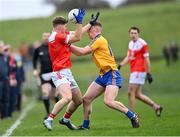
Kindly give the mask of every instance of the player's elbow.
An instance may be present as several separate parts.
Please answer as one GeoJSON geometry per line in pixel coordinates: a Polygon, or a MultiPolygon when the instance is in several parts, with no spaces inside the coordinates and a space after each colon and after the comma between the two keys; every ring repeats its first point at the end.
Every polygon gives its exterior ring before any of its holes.
{"type": "Polygon", "coordinates": [[[80,34],[75,36],[76,40],[76,41],[80,41],[82,39],[82,35],[80,34]]]}
{"type": "Polygon", "coordinates": [[[77,42],[81,40],[81,37],[76,37],[76,40],[77,42]]]}

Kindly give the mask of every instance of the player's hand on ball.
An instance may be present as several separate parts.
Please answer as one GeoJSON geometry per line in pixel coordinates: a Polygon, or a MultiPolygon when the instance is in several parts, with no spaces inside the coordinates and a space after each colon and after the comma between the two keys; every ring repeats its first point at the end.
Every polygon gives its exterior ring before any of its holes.
{"type": "Polygon", "coordinates": [[[77,14],[76,16],[73,12],[73,14],[78,24],[82,24],[83,19],[85,14],[85,10],[83,8],[79,8],[78,16],[77,14]]]}
{"type": "Polygon", "coordinates": [[[153,81],[152,75],[149,73],[147,73],[146,78],[146,82],[147,80],[150,85],[153,81]]]}
{"type": "Polygon", "coordinates": [[[91,18],[89,23],[90,23],[92,26],[94,22],[96,22],[100,14],[100,12],[97,12],[95,16],[94,15],[93,13],[91,16],[91,18]]]}

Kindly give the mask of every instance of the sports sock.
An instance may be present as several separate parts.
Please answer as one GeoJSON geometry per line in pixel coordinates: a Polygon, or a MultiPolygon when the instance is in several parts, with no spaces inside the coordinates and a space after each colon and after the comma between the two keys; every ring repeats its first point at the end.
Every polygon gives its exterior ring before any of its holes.
{"type": "Polygon", "coordinates": [[[130,110],[128,110],[128,112],[126,114],[127,117],[131,119],[135,116],[135,113],[130,110]]]}
{"type": "Polygon", "coordinates": [[[72,114],[71,114],[67,112],[66,111],[63,117],[63,121],[66,122],[70,121],[70,118],[72,114]]]}
{"type": "Polygon", "coordinates": [[[84,120],[83,123],[83,125],[82,125],[84,128],[88,128],[89,127],[90,121],[88,120],[84,120]]]}
{"type": "Polygon", "coordinates": [[[52,120],[57,116],[55,114],[51,113],[50,113],[47,120],[52,120]]]}
{"type": "Polygon", "coordinates": [[[63,117],[67,119],[71,119],[70,118],[72,114],[71,114],[67,112],[66,111],[63,117]]]}
{"type": "Polygon", "coordinates": [[[50,112],[50,105],[48,97],[43,97],[43,100],[46,112],[47,112],[47,116],[50,112]]]}

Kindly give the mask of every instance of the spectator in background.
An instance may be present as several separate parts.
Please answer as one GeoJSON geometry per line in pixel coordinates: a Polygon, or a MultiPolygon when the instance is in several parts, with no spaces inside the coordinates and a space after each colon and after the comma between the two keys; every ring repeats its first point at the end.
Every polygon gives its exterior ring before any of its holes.
{"type": "Polygon", "coordinates": [[[15,56],[16,66],[17,64],[16,71],[16,76],[17,84],[16,89],[17,93],[16,104],[16,110],[21,111],[22,97],[22,90],[21,92],[22,88],[22,85],[25,80],[25,75],[24,71],[22,58],[20,54],[18,53],[16,53],[15,56]]]}
{"type": "Polygon", "coordinates": [[[28,45],[24,42],[22,42],[19,48],[19,52],[22,57],[23,61],[23,62],[27,62],[28,58],[27,60],[28,56],[28,45]]]}
{"type": "Polygon", "coordinates": [[[170,45],[170,50],[173,63],[174,61],[175,63],[178,59],[178,55],[179,49],[178,45],[174,40],[170,45]]]}
{"type": "Polygon", "coordinates": [[[169,66],[170,64],[170,58],[171,54],[170,56],[171,52],[170,54],[170,48],[168,46],[164,46],[163,51],[163,56],[166,62],[166,65],[169,66]]]}
{"type": "Polygon", "coordinates": [[[42,45],[43,44],[39,41],[34,41],[33,43],[29,45],[28,52],[30,59],[32,60],[34,52],[34,50],[42,45]]]}
{"type": "Polygon", "coordinates": [[[16,75],[16,68],[17,68],[15,59],[11,51],[11,46],[9,45],[5,45],[4,50],[4,55],[8,58],[8,62],[10,71],[9,75],[10,79],[9,94],[9,99],[8,103],[9,101],[8,108],[8,116],[11,117],[15,107],[17,96],[17,92],[16,88],[17,84],[16,75]]]}
{"type": "Polygon", "coordinates": [[[2,119],[6,117],[8,112],[7,107],[8,109],[8,105],[9,91],[9,83],[8,79],[9,71],[9,66],[7,62],[7,59],[4,54],[4,50],[5,50],[4,46],[4,42],[2,41],[0,41],[0,66],[2,66],[4,67],[0,67],[0,118],[2,119]]]}
{"type": "MultiPolygon", "coordinates": [[[[18,86],[17,73],[18,71],[16,61],[14,56],[11,51],[11,46],[7,44],[4,44],[1,40],[0,43],[0,80],[0,118],[12,117],[12,113],[15,109],[15,107],[18,101],[18,86]]],[[[23,72],[20,72],[21,74],[22,76],[23,72]]]]}
{"type": "Polygon", "coordinates": [[[4,67],[0,67],[0,115],[1,119],[8,117],[9,113],[9,100],[10,92],[9,88],[10,84],[12,86],[16,84],[16,81],[14,75],[13,69],[11,69],[10,64],[12,63],[9,57],[8,57],[6,52],[7,48],[3,42],[0,42],[0,65],[4,67]]]}

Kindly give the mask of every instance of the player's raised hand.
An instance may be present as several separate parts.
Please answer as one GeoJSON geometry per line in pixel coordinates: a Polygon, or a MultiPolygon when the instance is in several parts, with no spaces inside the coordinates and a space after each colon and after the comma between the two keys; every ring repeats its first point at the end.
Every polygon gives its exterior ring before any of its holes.
{"type": "Polygon", "coordinates": [[[77,14],[76,16],[73,12],[73,14],[78,24],[82,24],[83,19],[85,14],[85,10],[83,8],[79,8],[78,16],[77,14]]]}
{"type": "Polygon", "coordinates": [[[95,16],[94,15],[93,13],[91,16],[91,18],[89,23],[90,23],[92,26],[94,22],[96,22],[100,14],[100,12],[97,12],[95,16]]]}
{"type": "Polygon", "coordinates": [[[147,80],[150,85],[153,81],[153,78],[151,74],[149,73],[147,73],[146,78],[146,82],[147,80]]]}

